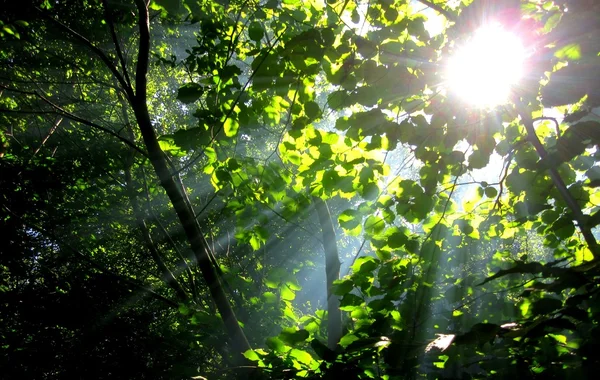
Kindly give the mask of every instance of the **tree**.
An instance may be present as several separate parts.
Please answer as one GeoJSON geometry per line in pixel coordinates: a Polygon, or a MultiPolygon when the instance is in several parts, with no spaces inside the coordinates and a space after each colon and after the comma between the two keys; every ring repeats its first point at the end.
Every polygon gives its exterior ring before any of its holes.
{"type": "Polygon", "coordinates": [[[596,6],[580,0],[553,2],[481,0],[453,5],[435,1],[350,2],[137,0],[101,2],[34,2],[16,8],[3,4],[0,84],[2,227],[5,243],[2,249],[3,361],[18,357],[9,377],[77,377],[85,373],[84,359],[104,363],[97,377],[190,377],[198,373],[215,377],[332,378],[483,377],[520,375],[570,377],[590,376],[599,364],[593,356],[597,326],[597,163],[596,71],[598,64],[596,6]],[[504,104],[480,108],[467,103],[446,85],[444,68],[482,24],[495,23],[519,36],[526,46],[525,73],[504,104]],[[443,30],[436,35],[427,19],[436,20],[443,30]],[[548,117],[548,109],[565,117],[548,117]]]}

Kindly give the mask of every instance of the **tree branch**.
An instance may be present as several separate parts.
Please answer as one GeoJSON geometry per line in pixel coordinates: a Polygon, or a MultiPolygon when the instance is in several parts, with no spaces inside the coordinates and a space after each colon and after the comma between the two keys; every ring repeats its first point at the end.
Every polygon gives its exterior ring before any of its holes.
{"type": "Polygon", "coordinates": [[[117,35],[115,30],[114,25],[109,9],[107,0],[102,0],[104,10],[105,18],[108,24],[117,55],[122,69],[124,78],[129,88],[131,88],[131,81],[129,77],[127,69],[125,60],[121,50],[117,35]]]}
{"type": "Polygon", "coordinates": [[[138,8],[138,23],[140,36],[136,70],[135,84],[135,93],[134,98],[138,104],[145,104],[147,94],[146,83],[147,85],[146,78],[149,62],[150,40],[150,31],[147,5],[145,0],[136,0],[136,4],[138,8]]]}
{"type": "Polygon", "coordinates": [[[417,1],[430,8],[436,11],[450,21],[456,21],[456,19],[455,15],[451,13],[447,10],[441,7],[441,5],[437,4],[436,5],[433,1],[425,0],[417,0],[417,1]]]}
{"type": "Polygon", "coordinates": [[[44,111],[8,110],[0,109],[0,112],[6,112],[33,113],[31,114],[40,113],[52,113],[57,114],[91,127],[98,129],[115,137],[141,154],[145,157],[148,157],[147,153],[127,139],[121,136],[116,132],[73,114],[59,106],[55,104],[47,98],[37,92],[26,91],[9,88],[0,84],[0,88],[2,88],[22,94],[36,96],[56,110],[54,111],[44,111]]]}
{"type": "MultiPolygon", "coordinates": [[[[595,238],[586,222],[586,218],[577,202],[569,191],[558,171],[556,167],[549,167],[550,176],[561,196],[573,214],[573,216],[589,248],[593,255],[595,260],[600,259],[600,252],[598,244],[595,238]]],[[[548,154],[544,147],[537,136],[535,129],[533,125],[533,120],[522,102],[516,101],[516,107],[527,132],[527,137],[534,147],[542,160],[546,158],[548,154]]]]}
{"type": "Polygon", "coordinates": [[[65,24],[46,14],[40,8],[36,7],[36,8],[43,16],[43,17],[48,19],[63,29],[90,48],[103,62],[112,73],[117,79],[128,97],[128,98],[133,99],[133,91],[124,78],[112,63],[108,56],[99,48],[90,42],[88,39],[65,24]]]}
{"type": "Polygon", "coordinates": [[[157,247],[151,235],[145,220],[133,187],[133,179],[131,173],[131,168],[133,160],[131,156],[125,170],[126,179],[130,202],[132,206],[134,215],[143,238],[153,260],[158,267],[164,282],[174,290],[180,300],[185,302],[189,299],[185,291],[173,273],[168,267],[157,247]]]}
{"type": "MultiPolygon", "coordinates": [[[[155,224],[157,225],[165,237],[168,241],[172,248],[179,258],[182,265],[185,269],[188,276],[189,287],[192,294],[193,300],[198,300],[198,291],[193,272],[192,271],[186,259],[181,252],[177,246],[171,235],[167,230],[160,220],[160,219],[155,213],[152,208],[150,196],[146,176],[142,166],[142,174],[144,182],[144,188],[146,203],[146,208],[151,215],[155,224]]],[[[193,256],[190,260],[193,262],[193,256]]]]}

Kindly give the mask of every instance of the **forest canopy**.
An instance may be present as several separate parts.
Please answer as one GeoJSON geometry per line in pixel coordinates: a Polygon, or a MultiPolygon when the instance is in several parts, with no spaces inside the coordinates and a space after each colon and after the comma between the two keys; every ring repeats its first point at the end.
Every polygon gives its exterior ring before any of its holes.
{"type": "Polygon", "coordinates": [[[593,1],[439,0],[35,0],[19,2],[0,0],[0,364],[5,379],[335,379],[592,378],[600,368],[600,247],[598,243],[600,219],[600,5],[593,1]]]}

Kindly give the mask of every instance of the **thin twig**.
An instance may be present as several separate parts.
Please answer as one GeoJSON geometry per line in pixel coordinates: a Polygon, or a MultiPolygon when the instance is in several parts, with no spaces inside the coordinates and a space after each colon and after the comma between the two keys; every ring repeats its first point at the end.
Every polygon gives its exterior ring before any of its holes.
{"type": "Polygon", "coordinates": [[[126,64],[118,39],[108,5],[107,0],[102,0],[104,10],[105,18],[109,26],[110,31],[111,35],[120,64],[122,69],[124,78],[129,88],[131,88],[131,83],[126,66],[126,64]]]}
{"type": "Polygon", "coordinates": [[[432,1],[424,0],[417,0],[417,1],[430,8],[436,11],[450,21],[456,21],[456,19],[455,15],[451,13],[447,10],[441,7],[441,5],[436,4],[432,1]]]}
{"type": "Polygon", "coordinates": [[[91,127],[98,129],[115,137],[141,154],[145,157],[148,157],[147,153],[137,146],[132,142],[116,133],[116,132],[73,114],[59,106],[55,104],[47,98],[37,92],[18,90],[0,85],[1,88],[23,94],[28,95],[36,96],[55,109],[55,111],[13,110],[8,110],[0,109],[0,112],[8,112],[29,113],[33,114],[42,113],[52,113],[57,114],[91,127]]]}
{"type": "Polygon", "coordinates": [[[98,56],[117,79],[121,85],[127,96],[131,101],[133,98],[133,91],[124,78],[118,71],[109,58],[104,52],[85,37],[68,26],[60,21],[48,15],[42,10],[36,6],[36,9],[47,19],[48,19],[57,25],[82,42],[87,46],[98,56]]]}

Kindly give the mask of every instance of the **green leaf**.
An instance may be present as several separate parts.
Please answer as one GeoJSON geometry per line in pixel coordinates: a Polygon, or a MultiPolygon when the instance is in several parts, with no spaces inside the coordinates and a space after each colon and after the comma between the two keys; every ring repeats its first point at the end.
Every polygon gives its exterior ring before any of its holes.
{"type": "Polygon", "coordinates": [[[597,74],[600,67],[600,58],[596,57],[593,61],[587,62],[584,65],[583,62],[574,62],[552,74],[547,85],[543,87],[541,92],[542,98],[542,102],[545,107],[551,107],[576,103],[585,95],[593,96],[597,100],[600,81],[597,74]]]}
{"type": "Polygon", "coordinates": [[[186,104],[193,103],[201,97],[204,92],[203,88],[199,84],[193,83],[188,83],[179,88],[177,98],[180,101],[186,104]]]}
{"type": "Polygon", "coordinates": [[[352,343],[359,340],[359,339],[356,335],[352,334],[347,334],[341,338],[339,343],[342,347],[346,348],[347,347],[352,343]]]}
{"type": "Polygon", "coordinates": [[[295,294],[287,285],[283,285],[280,291],[281,297],[282,299],[290,301],[295,299],[295,294]]]}
{"type": "Polygon", "coordinates": [[[287,351],[287,348],[283,341],[277,337],[268,337],[266,341],[267,346],[272,350],[277,353],[282,353],[287,351]]]}
{"type": "Polygon", "coordinates": [[[235,120],[231,118],[229,118],[225,120],[224,127],[224,131],[227,137],[233,137],[237,134],[239,126],[239,123],[235,120]]]}
{"type": "Polygon", "coordinates": [[[420,248],[420,244],[419,241],[413,238],[414,239],[408,240],[405,244],[405,248],[409,253],[413,253],[414,254],[418,253],[420,248]]]}
{"type": "Polygon", "coordinates": [[[346,311],[353,311],[356,306],[360,306],[364,303],[363,299],[353,294],[349,293],[348,293],[343,296],[343,297],[340,302],[340,309],[346,311]]]}
{"type": "Polygon", "coordinates": [[[494,198],[496,197],[498,193],[496,189],[496,188],[490,186],[485,188],[484,192],[487,198],[494,198]]]}
{"type": "Polygon", "coordinates": [[[297,330],[293,328],[284,328],[282,332],[279,334],[279,338],[285,345],[293,346],[305,341],[310,335],[308,331],[303,329],[297,330]]]}
{"type": "Polygon", "coordinates": [[[201,148],[207,145],[210,141],[210,133],[208,133],[204,127],[195,127],[188,129],[180,129],[176,131],[173,135],[173,139],[174,143],[184,151],[188,151],[197,148],[201,148]]]}
{"type": "Polygon", "coordinates": [[[309,119],[314,120],[318,118],[321,114],[321,110],[319,106],[316,102],[312,101],[310,101],[304,105],[304,109],[306,114],[309,119]]]}
{"type": "Polygon", "coordinates": [[[373,235],[376,235],[382,232],[385,227],[385,223],[383,219],[381,217],[372,215],[367,218],[365,222],[364,228],[366,233],[373,235]]]}
{"type": "Polygon", "coordinates": [[[356,210],[346,210],[342,212],[338,218],[341,227],[347,230],[351,230],[362,224],[362,215],[356,210]]]}
{"type": "Polygon", "coordinates": [[[310,365],[312,363],[313,359],[311,355],[307,352],[302,350],[294,349],[292,349],[289,354],[290,357],[297,360],[299,362],[306,365],[310,365]]]}
{"type": "Polygon", "coordinates": [[[358,258],[352,266],[352,271],[355,273],[366,273],[371,272],[379,265],[379,260],[369,256],[364,256],[358,258]]]}
{"type": "Polygon", "coordinates": [[[249,350],[245,352],[244,351],[244,355],[248,360],[252,361],[256,361],[260,360],[260,358],[258,354],[253,350],[249,350]]]}
{"type": "Polygon", "coordinates": [[[343,296],[350,292],[354,288],[354,284],[352,280],[348,279],[344,279],[342,280],[336,280],[333,282],[333,286],[332,288],[333,294],[339,296],[343,296]]]}
{"type": "Polygon", "coordinates": [[[333,362],[331,361],[335,360],[336,355],[334,351],[330,350],[327,346],[316,339],[311,340],[311,346],[317,355],[322,359],[326,361],[333,362]]]}
{"type": "Polygon", "coordinates": [[[338,110],[342,108],[348,96],[346,92],[347,91],[340,90],[332,92],[328,95],[327,100],[329,107],[334,110],[338,110]]]}
{"type": "Polygon", "coordinates": [[[366,200],[374,200],[378,197],[379,193],[379,188],[377,184],[373,182],[368,182],[368,183],[364,185],[361,192],[360,192],[362,197],[366,200]]]}
{"type": "Polygon", "coordinates": [[[581,57],[581,49],[580,45],[576,43],[572,43],[564,46],[556,51],[554,54],[557,58],[563,59],[574,60],[579,60],[581,57]]]}
{"type": "Polygon", "coordinates": [[[562,303],[560,300],[552,298],[544,298],[534,302],[532,306],[532,312],[536,315],[544,315],[549,314],[561,308],[562,308],[562,303]]]}
{"type": "Polygon", "coordinates": [[[270,303],[277,303],[277,296],[272,292],[266,292],[262,294],[262,297],[265,303],[269,304],[270,303]]]}
{"type": "Polygon", "coordinates": [[[501,329],[499,325],[488,323],[477,323],[472,327],[470,331],[464,334],[456,336],[454,339],[454,343],[457,345],[472,344],[483,344],[492,341],[496,336],[501,329]]]}
{"type": "Polygon", "coordinates": [[[323,187],[324,190],[328,192],[332,192],[336,190],[337,189],[337,185],[340,180],[340,176],[339,175],[335,169],[327,169],[323,175],[322,183],[323,187]]]}
{"type": "Polygon", "coordinates": [[[248,29],[249,36],[251,40],[258,42],[263,38],[264,34],[264,30],[260,22],[255,21],[250,24],[250,25],[248,29]]]}
{"type": "Polygon", "coordinates": [[[394,249],[399,248],[403,246],[407,243],[408,239],[406,235],[402,232],[398,230],[394,232],[387,238],[387,244],[390,248],[394,249]]]}
{"type": "Polygon", "coordinates": [[[218,315],[210,314],[204,311],[196,311],[190,320],[191,325],[196,325],[213,326],[217,324],[221,323],[221,319],[218,315]]]}

